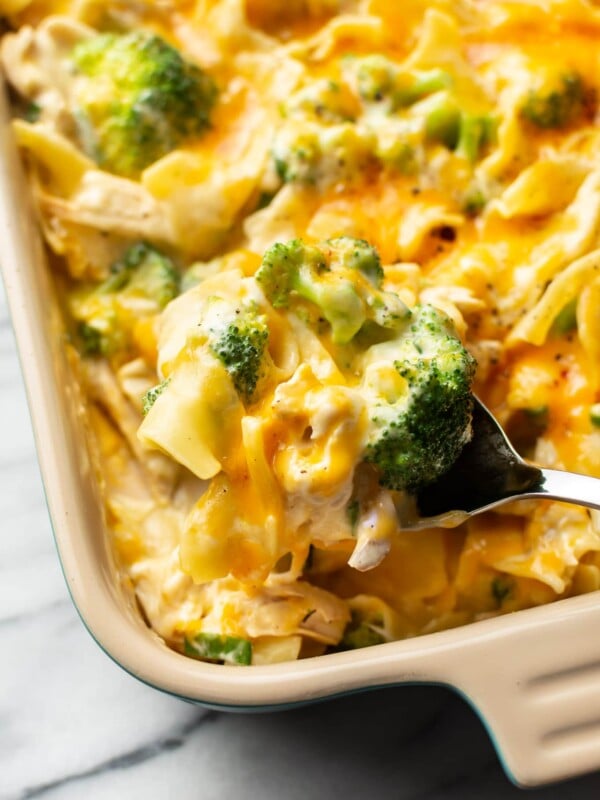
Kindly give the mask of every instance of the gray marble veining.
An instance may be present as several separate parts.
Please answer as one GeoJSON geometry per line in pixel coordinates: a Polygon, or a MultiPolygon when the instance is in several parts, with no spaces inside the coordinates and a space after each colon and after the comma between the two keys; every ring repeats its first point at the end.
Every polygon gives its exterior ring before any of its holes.
{"type": "MultiPolygon", "coordinates": [[[[472,709],[445,689],[430,687],[404,687],[364,694],[289,712],[245,715],[222,714],[189,705],[138,683],[103,654],[85,630],[68,596],[55,551],[41,485],[24,393],[5,301],[0,291],[0,799],[39,798],[70,800],[197,798],[208,800],[237,797],[253,800],[405,799],[410,800],[492,800],[523,796],[504,776],[488,737],[472,709]]],[[[532,792],[535,797],[584,799],[600,798],[600,773],[532,792]]]]}

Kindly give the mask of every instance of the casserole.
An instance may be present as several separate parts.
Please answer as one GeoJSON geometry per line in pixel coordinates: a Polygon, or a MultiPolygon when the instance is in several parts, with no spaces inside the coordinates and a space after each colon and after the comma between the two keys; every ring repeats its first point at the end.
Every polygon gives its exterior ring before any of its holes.
{"type": "Polygon", "coordinates": [[[143,626],[132,597],[121,583],[107,547],[100,503],[89,458],[80,443],[86,436],[78,387],[70,369],[66,352],[60,347],[62,328],[57,306],[48,305],[52,292],[44,276],[42,252],[29,216],[17,211],[26,208],[8,135],[3,129],[4,162],[8,167],[4,189],[2,257],[30,395],[35,399],[33,406],[41,460],[64,569],[77,606],[100,644],[131,672],[160,688],[207,704],[251,707],[283,705],[328,696],[332,693],[410,680],[445,682],[466,694],[487,715],[491,715],[499,744],[518,780],[525,782],[562,776],[569,767],[580,770],[594,765],[594,737],[581,744],[582,731],[594,730],[587,699],[572,689],[572,678],[579,678],[584,689],[592,686],[596,651],[580,647],[578,659],[570,660],[574,633],[588,623],[594,598],[582,598],[535,612],[523,612],[519,617],[520,627],[509,624],[509,619],[480,622],[475,628],[443,633],[357,653],[341,653],[284,666],[258,667],[247,673],[183,660],[143,626]],[[558,636],[565,655],[560,664],[552,653],[558,636]],[[527,724],[522,723],[510,700],[527,710],[527,724]],[[551,629],[567,618],[569,635],[551,629]],[[561,725],[559,696],[566,699],[567,712],[561,725]],[[531,645],[535,655],[517,652],[524,642],[531,645]],[[527,734],[534,739],[534,752],[527,755],[527,734]],[[521,697],[514,687],[524,681],[526,689],[521,697]],[[558,674],[548,675],[548,663],[558,668],[558,674]],[[505,664],[507,651],[512,659],[510,668],[505,664]],[[570,752],[577,746],[577,758],[570,752]]]}
{"type": "Polygon", "coordinates": [[[235,710],[264,710],[287,707],[372,688],[408,683],[440,683],[456,690],[477,710],[488,729],[508,773],[519,785],[532,786],[580,774],[600,767],[600,639],[590,634],[600,625],[600,606],[595,593],[413,639],[288,663],[242,669],[194,661],[170,650],[143,622],[133,600],[120,585],[108,545],[97,488],[93,483],[81,414],[81,398],[61,345],[62,322],[46,270],[45,258],[9,123],[7,104],[3,96],[0,126],[0,259],[27,389],[38,454],[56,543],[66,581],[74,603],[90,634],[113,660],[144,683],[181,698],[215,708],[235,710]]]}

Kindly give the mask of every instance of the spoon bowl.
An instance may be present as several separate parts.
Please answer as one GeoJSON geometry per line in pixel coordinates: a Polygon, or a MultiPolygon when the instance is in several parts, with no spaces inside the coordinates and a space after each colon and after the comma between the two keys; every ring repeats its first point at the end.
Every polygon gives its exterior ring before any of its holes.
{"type": "Polygon", "coordinates": [[[435,482],[428,485],[400,504],[398,515],[403,530],[416,530],[429,527],[455,527],[470,517],[512,501],[523,499],[544,498],[568,502],[600,510],[600,479],[565,471],[542,468],[526,463],[512,446],[506,434],[491,413],[478,398],[474,397],[472,425],[473,433],[472,437],[450,469],[435,482]]]}

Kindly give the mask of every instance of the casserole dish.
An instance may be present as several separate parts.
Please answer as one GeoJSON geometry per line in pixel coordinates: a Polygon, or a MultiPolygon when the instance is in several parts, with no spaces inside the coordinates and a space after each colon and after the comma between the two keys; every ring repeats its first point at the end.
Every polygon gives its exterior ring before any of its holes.
{"type": "MultiPolygon", "coordinates": [[[[376,53],[348,60],[344,42],[353,18],[332,20],[325,37],[338,48],[330,66],[342,83],[299,78],[323,43],[319,35],[299,58],[258,37],[254,54],[239,52],[240,84],[224,74],[226,56],[208,77],[151,36],[100,34],[67,20],[50,19],[34,34],[43,54],[49,35],[61,64],[61,43],[67,47],[65,82],[74,91],[65,121],[38,85],[26,81],[31,29],[7,38],[2,57],[10,84],[31,103],[13,129],[35,164],[35,143],[49,144],[47,123],[69,126],[85,156],[68,145],[48,149],[33,173],[41,219],[51,249],[61,256],[81,210],[70,205],[73,180],[94,209],[119,211],[116,228],[106,212],[92,227],[109,250],[112,233],[138,240],[112,262],[105,282],[81,292],[53,295],[9,136],[5,138],[3,258],[34,414],[48,496],[65,573],[81,615],[101,646],[129,671],[166,692],[221,708],[271,708],[402,681],[435,681],[453,686],[480,708],[517,780],[532,784],[596,765],[595,713],[587,698],[594,685],[595,645],[578,642],[595,611],[593,597],[496,621],[489,617],[552,597],[600,587],[598,519],[568,520],[559,509],[552,518],[474,525],[454,575],[461,533],[448,532],[436,548],[438,573],[422,555],[412,561],[397,552],[443,538],[439,530],[416,536],[399,531],[391,491],[411,488],[401,474],[389,473],[380,408],[404,400],[411,373],[397,351],[408,319],[428,321],[439,333],[437,311],[413,313],[408,307],[432,298],[454,314],[480,360],[479,381],[491,375],[500,394],[512,369],[507,405],[537,431],[537,460],[598,471],[597,344],[598,250],[580,256],[594,244],[600,213],[594,155],[596,96],[589,63],[548,65],[540,86],[532,62],[508,55],[485,72],[489,44],[472,44],[467,26],[460,46],[458,21],[431,8],[424,18],[417,45],[402,68],[376,53]],[[142,353],[146,394],[130,385],[138,442],[164,451],[202,480],[214,479],[181,526],[160,523],[148,512],[121,518],[105,476],[129,477],[118,459],[99,477],[90,388],[73,343],[83,351],[92,379],[108,362],[115,368],[130,351],[142,353]],[[133,50],[165,59],[200,104],[189,129],[167,80],[169,152],[180,136],[202,134],[220,85],[225,88],[202,151],[209,159],[228,151],[228,171],[203,184],[203,157],[192,142],[167,155],[154,138],[154,82],[121,105],[108,104],[109,127],[85,88],[96,67],[105,75],[97,46],[120,59],[133,50]],[[212,262],[189,264],[182,279],[199,278],[199,285],[178,295],[179,275],[147,238],[177,246],[184,227],[189,257],[209,256],[226,234],[221,212],[233,213],[235,194],[241,209],[250,250],[233,255],[239,268],[207,278],[212,262]],[[188,608],[170,622],[150,600],[142,582],[155,529],[167,548],[169,527],[183,535],[158,557],[152,597],[160,599],[185,586],[183,602],[216,586],[217,603],[188,608]],[[281,85],[268,102],[274,105],[248,150],[235,131],[254,129],[260,63],[272,65],[283,54],[296,93],[283,105],[281,85]],[[401,572],[418,582],[422,607],[434,625],[402,625],[401,615],[364,615],[364,595],[400,595],[395,611],[411,614],[401,572]],[[260,654],[286,633],[297,657],[303,632],[322,643],[297,664],[278,666],[260,654]],[[151,121],[139,134],[152,151],[111,149],[113,122],[129,131],[141,108],[151,121]],[[344,548],[352,544],[350,588],[336,581],[336,560],[323,558],[338,536],[344,548]],[[282,220],[294,221],[310,199],[320,205],[305,233],[315,246],[292,239],[282,220]],[[262,607],[254,590],[266,571],[284,588],[264,595],[272,615],[259,626],[251,614],[262,607]],[[352,195],[354,178],[375,204],[355,220],[336,201],[352,195]],[[432,635],[462,619],[450,612],[462,592],[478,626],[432,635]],[[184,661],[162,642],[196,657],[221,658],[255,666],[248,671],[184,661]],[[135,230],[120,225],[132,205],[125,191],[143,194],[135,230]],[[320,657],[327,647],[360,647],[384,639],[402,644],[320,657]],[[397,561],[387,591],[377,564],[395,546],[397,561]],[[520,596],[502,574],[545,580],[520,596]],[[227,592],[240,590],[252,612],[243,624],[227,592]],[[310,290],[283,263],[324,275],[310,290]],[[234,139],[251,166],[264,163],[264,172],[247,174],[236,164],[234,139]],[[282,625],[283,591],[305,600],[289,606],[294,625],[282,625]],[[233,97],[247,96],[251,123],[241,125],[233,97]],[[365,223],[385,209],[392,191],[398,191],[378,232],[365,223]],[[155,354],[151,317],[166,302],[155,354]],[[329,612],[318,584],[321,567],[330,578],[329,612]],[[499,340],[509,327],[506,343],[520,355],[499,359],[499,340]],[[521,165],[537,151],[540,159],[516,177],[506,163],[521,165]],[[149,550],[136,551],[135,535],[143,519],[149,550]],[[197,302],[182,351],[177,332],[197,302]],[[227,150],[212,147],[234,119],[227,150]],[[222,202],[210,227],[210,187],[222,202]],[[513,549],[525,527],[536,546],[513,549]],[[477,574],[479,556],[487,545],[495,553],[477,574]],[[142,277],[161,275],[156,294],[149,291],[142,277]],[[502,121],[489,108],[492,96],[504,103],[502,121]],[[450,192],[449,206],[434,202],[440,186],[450,192]],[[190,195],[168,187],[191,177],[190,195]],[[533,249],[523,282],[523,251],[531,240],[533,249]],[[319,446],[326,443],[333,460],[320,465],[319,446]],[[535,147],[529,155],[523,137],[536,130],[535,147]],[[60,322],[66,301],[76,326],[60,322]],[[589,550],[577,583],[573,566],[589,550]],[[504,269],[507,238],[513,275],[504,269]],[[371,576],[365,585],[354,581],[361,569],[371,576]],[[248,363],[234,354],[243,339],[248,363]],[[332,516],[314,514],[324,499],[332,516]],[[437,46],[451,37],[452,57],[437,46]],[[438,574],[444,579],[433,586],[422,578],[438,574]],[[222,651],[206,649],[217,635],[222,651]],[[480,67],[488,89],[471,72],[480,67]],[[566,180],[562,196],[547,198],[566,180]],[[231,416],[222,436],[217,423],[231,416]],[[277,269],[289,277],[282,290],[277,269]],[[544,292],[546,280],[565,267],[544,292]],[[131,181],[145,165],[140,185],[131,181]]],[[[84,236],[79,251],[66,251],[69,270],[107,266],[84,236]]],[[[176,516],[180,498],[160,496],[161,508],[176,516]]],[[[460,351],[465,377],[474,367],[467,352],[460,351]]],[[[134,446],[140,465],[150,465],[146,451],[134,446]]],[[[469,435],[467,416],[457,443],[469,435]]]]}
{"type": "Polygon", "coordinates": [[[98,491],[94,481],[88,455],[78,387],[61,346],[62,321],[46,269],[45,258],[10,126],[7,105],[3,94],[0,113],[0,258],[28,394],[39,459],[56,543],[68,588],[84,624],[101,648],[125,670],[147,684],[188,701],[227,710],[263,710],[278,709],[362,690],[406,683],[441,683],[456,690],[479,712],[491,735],[508,774],[519,784],[529,786],[566,778],[600,767],[600,639],[589,634],[600,624],[600,606],[595,593],[421,637],[348,652],[336,653],[294,662],[242,669],[190,660],[168,648],[143,622],[133,599],[120,585],[107,541],[98,491]]]}

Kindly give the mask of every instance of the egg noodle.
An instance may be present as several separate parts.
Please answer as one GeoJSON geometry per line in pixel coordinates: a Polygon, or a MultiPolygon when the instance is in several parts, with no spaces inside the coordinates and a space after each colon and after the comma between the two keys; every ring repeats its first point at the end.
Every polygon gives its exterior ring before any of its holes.
{"type": "Polygon", "coordinates": [[[366,240],[381,256],[384,290],[406,305],[430,304],[446,314],[478,364],[474,387],[524,455],[541,465],[600,476],[600,133],[596,107],[600,70],[600,6],[591,0],[166,0],[154,2],[79,0],[1,0],[3,68],[14,99],[14,134],[23,155],[66,315],[70,352],[84,389],[91,445],[122,583],[135,594],[147,623],[173,648],[199,658],[242,664],[265,664],[424,634],[600,588],[600,515],[558,502],[517,502],[449,530],[399,531],[396,516],[397,495],[373,483],[367,516],[351,518],[354,471],[364,456],[365,394],[328,339],[302,316],[267,304],[253,276],[274,243],[366,240]],[[268,364],[242,400],[241,378],[204,345],[200,319],[249,306],[268,328],[268,364]],[[185,58],[187,93],[148,113],[157,79],[153,73],[123,122],[105,124],[103,115],[125,107],[124,95],[134,77],[120,51],[108,62],[92,42],[161,49],[166,41],[185,58]],[[140,288],[140,268],[166,276],[157,295],[140,288]],[[198,103],[193,121],[167,129],[165,116],[183,111],[198,103]],[[121,149],[124,134],[146,151],[121,149]]]}

